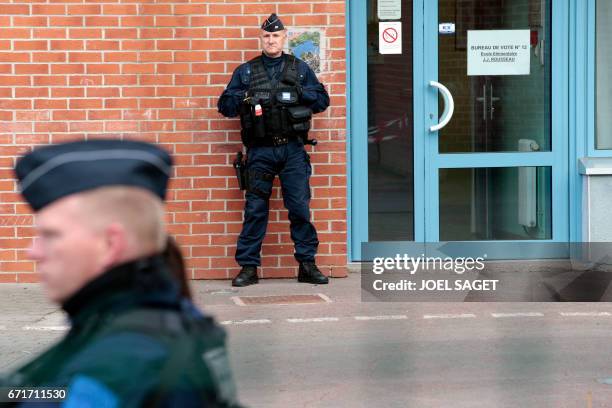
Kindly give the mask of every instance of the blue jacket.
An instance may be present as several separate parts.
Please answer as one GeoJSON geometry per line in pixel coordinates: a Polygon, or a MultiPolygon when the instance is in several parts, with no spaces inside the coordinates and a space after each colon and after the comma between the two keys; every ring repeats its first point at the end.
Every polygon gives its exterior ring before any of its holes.
{"type": "MultiPolygon", "coordinates": [[[[249,87],[251,70],[250,63],[246,62],[236,68],[228,85],[222,94],[218,102],[218,111],[226,117],[233,117],[238,116],[240,104],[241,104],[249,87]]],[[[329,105],[329,96],[323,85],[319,82],[315,74],[312,70],[304,61],[297,59],[298,81],[301,88],[301,103],[306,106],[310,107],[314,114],[324,111],[329,105]]],[[[282,66],[281,62],[285,58],[285,54],[280,58],[271,58],[262,54],[263,62],[268,72],[270,79],[280,75],[282,66]]]]}

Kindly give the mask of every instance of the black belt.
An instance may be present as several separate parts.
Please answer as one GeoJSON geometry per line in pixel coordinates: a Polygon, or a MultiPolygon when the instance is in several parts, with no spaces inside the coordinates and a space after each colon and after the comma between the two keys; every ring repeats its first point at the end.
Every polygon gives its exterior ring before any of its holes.
{"type": "Polygon", "coordinates": [[[271,137],[259,138],[253,138],[253,146],[258,146],[275,147],[284,145],[288,144],[291,140],[297,140],[297,136],[269,136],[271,137]]]}

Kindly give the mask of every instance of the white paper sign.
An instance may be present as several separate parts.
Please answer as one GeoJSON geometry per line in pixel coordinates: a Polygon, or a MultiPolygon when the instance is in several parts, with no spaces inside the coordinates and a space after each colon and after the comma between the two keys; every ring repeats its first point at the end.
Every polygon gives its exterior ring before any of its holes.
{"type": "Polygon", "coordinates": [[[377,12],[379,20],[397,20],[401,19],[401,0],[378,0],[377,12]]]}
{"type": "Polygon", "coordinates": [[[402,30],[401,26],[402,22],[379,22],[379,50],[380,54],[402,54],[402,41],[401,34],[402,30]]]}
{"type": "Polygon", "coordinates": [[[467,35],[467,76],[488,75],[530,75],[530,30],[468,30],[467,35]]]}

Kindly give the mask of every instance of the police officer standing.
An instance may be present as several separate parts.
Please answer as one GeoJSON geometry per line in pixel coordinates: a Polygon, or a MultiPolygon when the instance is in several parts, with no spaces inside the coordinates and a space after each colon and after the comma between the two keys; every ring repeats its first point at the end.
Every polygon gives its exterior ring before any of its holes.
{"type": "Polygon", "coordinates": [[[42,147],[18,160],[16,171],[22,194],[36,213],[36,236],[29,254],[36,263],[47,297],[62,307],[69,317],[71,328],[61,341],[32,361],[0,381],[2,389],[45,387],[66,389],[65,407],[145,407],[169,406],[192,407],[235,407],[235,392],[225,348],[225,332],[208,317],[201,314],[185,296],[181,296],[179,282],[169,269],[172,264],[164,253],[168,240],[164,225],[163,201],[171,168],[171,157],[164,151],[148,143],[110,140],[94,140],[42,147]]]}
{"type": "Polygon", "coordinates": [[[261,55],[239,66],[234,72],[230,82],[218,101],[218,111],[228,118],[240,115],[242,140],[247,149],[246,174],[246,198],[243,227],[237,243],[236,261],[243,268],[232,282],[232,286],[247,286],[258,282],[257,267],[261,265],[260,253],[267,226],[269,210],[269,201],[275,176],[280,178],[284,204],[288,211],[291,235],[295,251],[294,255],[299,264],[298,281],[317,284],[327,284],[329,279],[315,265],[315,256],[319,242],[316,231],[310,220],[310,189],[309,180],[311,173],[310,158],[304,148],[304,143],[314,143],[307,138],[312,114],[324,111],[329,105],[329,96],[308,65],[299,59],[282,51],[288,34],[277,14],[272,14],[262,24],[260,37],[263,50],[261,55]]]}

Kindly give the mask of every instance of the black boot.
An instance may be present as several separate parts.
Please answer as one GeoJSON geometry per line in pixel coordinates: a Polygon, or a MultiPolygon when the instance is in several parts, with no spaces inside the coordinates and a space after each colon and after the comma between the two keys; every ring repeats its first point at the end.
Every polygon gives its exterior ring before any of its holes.
{"type": "Polygon", "coordinates": [[[232,281],[232,286],[238,287],[242,287],[258,283],[257,266],[247,265],[242,267],[240,272],[232,281]]]}
{"type": "Polygon", "coordinates": [[[313,261],[301,262],[300,261],[298,277],[298,282],[302,282],[316,284],[327,284],[330,280],[321,272],[313,261]]]}

